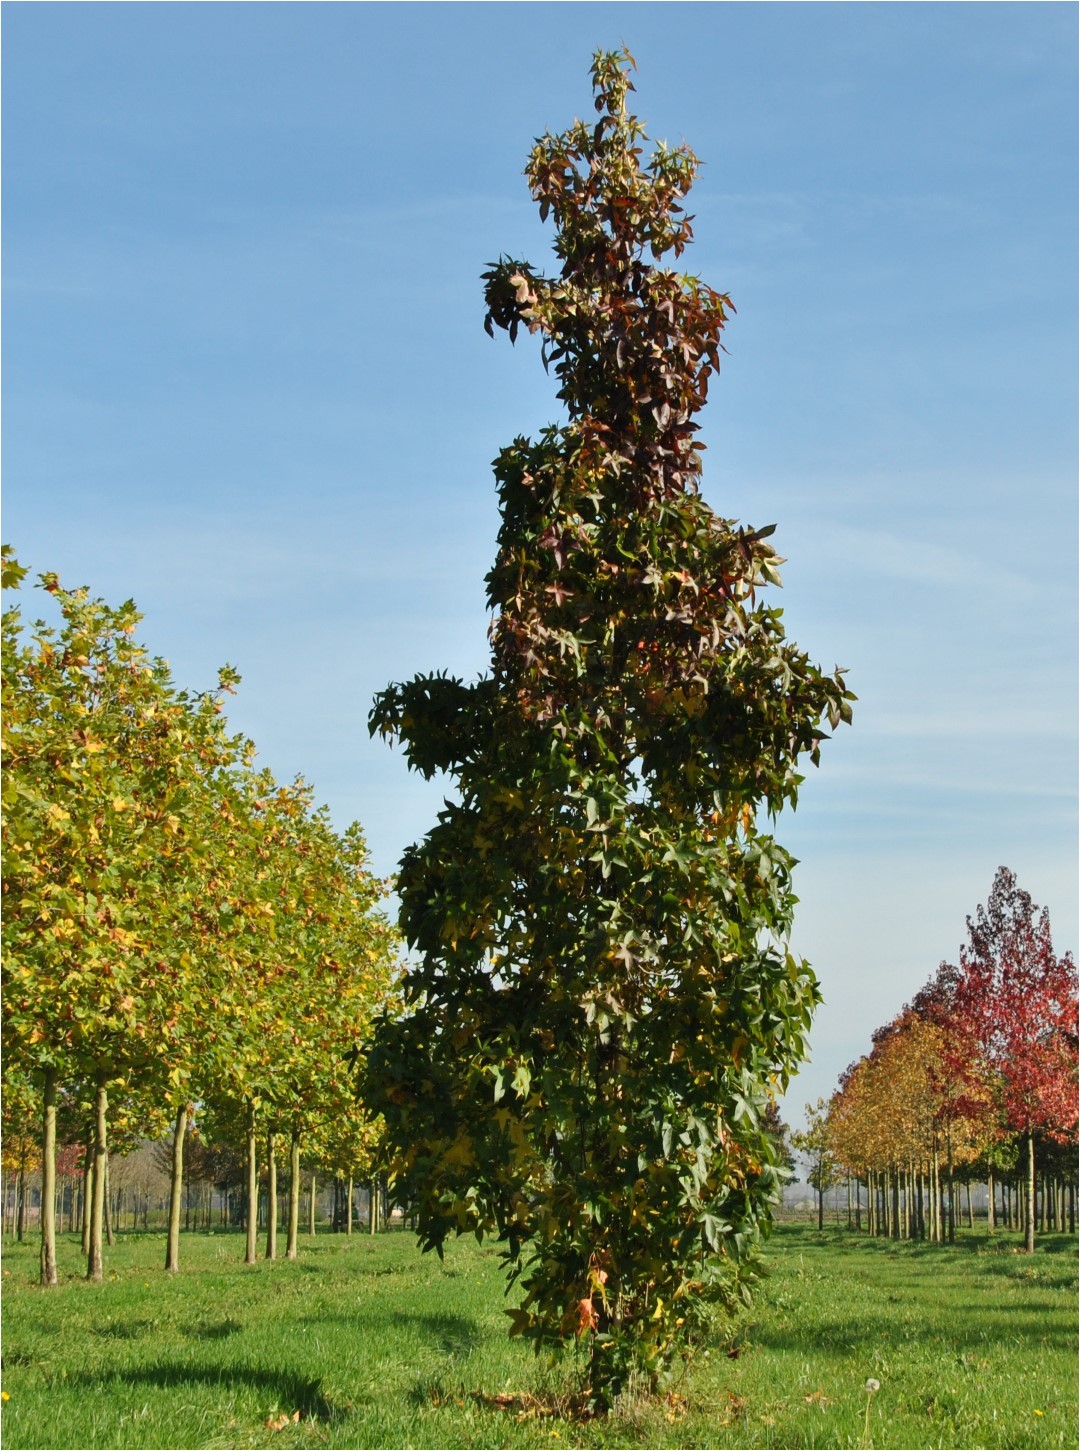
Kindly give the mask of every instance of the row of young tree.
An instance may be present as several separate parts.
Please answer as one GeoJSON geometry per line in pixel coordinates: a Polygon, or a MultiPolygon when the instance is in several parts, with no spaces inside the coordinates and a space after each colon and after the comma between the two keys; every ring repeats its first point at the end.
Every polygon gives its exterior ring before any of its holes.
{"type": "MultiPolygon", "coordinates": [[[[248,1190],[246,1153],[242,1144],[207,1141],[193,1111],[189,1116],[183,1151],[181,1195],[181,1228],[183,1232],[212,1233],[244,1228],[247,1220],[248,1190]]],[[[111,1130],[106,1172],[103,1233],[110,1247],[120,1233],[159,1233],[168,1225],[173,1187],[173,1133],[160,1140],[143,1140],[130,1152],[119,1152],[111,1130]]],[[[299,1178],[300,1218],[309,1237],[325,1229],[351,1234],[355,1226],[366,1225],[372,1234],[388,1226],[390,1215],[386,1175],[358,1178],[359,1168],[350,1176],[309,1161],[305,1151],[299,1178]]],[[[14,1114],[5,1100],[4,1117],[5,1134],[0,1175],[0,1224],[3,1234],[21,1243],[41,1230],[41,1124],[14,1114]]],[[[85,1256],[89,1248],[88,1192],[93,1188],[92,1142],[57,1145],[55,1223],[56,1235],[80,1233],[85,1256]]],[[[265,1232],[268,1252],[276,1248],[277,1230],[288,1225],[293,1185],[288,1161],[277,1172],[275,1235],[270,1234],[270,1197],[265,1154],[260,1163],[256,1216],[259,1233],[265,1232]]]]}
{"type": "MultiPolygon", "coordinates": [[[[979,1180],[987,1185],[987,1230],[992,1234],[998,1221],[1024,1229],[1026,1250],[1034,1251],[1036,1228],[1075,1229],[1077,1118],[1077,971],[1071,956],[1054,952],[1047,910],[1038,908],[1010,870],[1000,867],[987,902],[967,919],[968,935],[956,965],[946,962],[898,1015],[874,1034],[872,1051],[848,1068],[831,1100],[808,1109],[808,1127],[795,1144],[811,1161],[811,1181],[819,1192],[819,1219],[825,1189],[845,1177],[866,1187],[868,1232],[952,1242],[957,1225],[958,1184],[969,1184],[979,1180]]],[[[856,1198],[856,1219],[861,1228],[861,1202],[856,1198]]]]}
{"type": "MultiPolygon", "coordinates": [[[[278,1161],[287,1152],[290,1169],[289,1252],[295,1254],[301,1163],[334,1175],[369,1174],[379,1126],[357,1103],[355,1082],[372,1016],[394,1000],[398,941],[378,907],[386,889],[369,871],[360,827],[338,832],[301,780],[285,786],[255,765],[253,744],[228,730],[222,700],[239,682],[234,669],[221,670],[217,690],[196,694],[176,688],[167,665],[135,640],[140,617],[131,601],[115,609],[46,573],[40,584],[55,603],[56,621],[25,623],[17,605],[3,613],[4,1099],[8,1127],[24,1134],[40,1123],[42,1284],[55,1284],[56,1145],[89,1143],[88,1276],[100,1280],[109,1142],[121,1150],[171,1131],[173,1147],[167,1269],[178,1268],[183,1152],[191,1106],[197,1103],[205,1138],[244,1145],[247,1181],[247,1258],[255,1260],[260,1146],[274,1204],[278,1161]]],[[[5,549],[3,588],[17,590],[27,572],[5,549]]]]}

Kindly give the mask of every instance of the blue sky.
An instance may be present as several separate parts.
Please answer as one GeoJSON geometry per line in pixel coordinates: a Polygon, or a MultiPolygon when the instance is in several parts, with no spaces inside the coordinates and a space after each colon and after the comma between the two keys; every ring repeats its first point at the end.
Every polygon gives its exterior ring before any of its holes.
{"type": "Polygon", "coordinates": [[[360,819],[381,873],[431,824],[444,788],[410,779],[400,756],[366,737],[370,697],[388,682],[440,667],[472,677],[487,661],[483,585],[498,525],[489,463],[501,446],[559,416],[535,345],[485,337],[479,272],[503,252],[547,266],[550,246],[520,176],[533,137],[588,111],[591,51],[626,43],[639,61],[637,108],[653,139],[688,140],[705,163],[693,197],[697,235],[687,266],[735,300],[727,361],[704,417],[705,495],[718,511],[756,525],[777,522],[789,632],[824,665],[845,664],[861,703],[776,834],[801,858],[796,945],[817,967],[827,999],[786,1113],[831,1090],[840,1071],[963,938],[965,921],[1004,862],[1051,912],[1058,946],[1076,949],[1076,8],[1069,4],[9,4],[4,5],[4,534],[27,564],[144,609],[144,638],[187,686],[208,686],[225,660],[245,676],[230,717],[282,778],[304,773],[340,823],[360,819]]]}

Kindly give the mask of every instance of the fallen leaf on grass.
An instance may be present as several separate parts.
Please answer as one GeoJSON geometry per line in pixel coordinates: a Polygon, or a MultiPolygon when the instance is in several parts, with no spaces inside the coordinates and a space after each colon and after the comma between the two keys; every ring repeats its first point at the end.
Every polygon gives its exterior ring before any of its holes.
{"type": "Polygon", "coordinates": [[[596,1413],[590,1406],[585,1395],[569,1395],[541,1397],[528,1393],[487,1393],[474,1391],[471,1398],[487,1407],[514,1413],[516,1421],[523,1422],[537,1418],[550,1418],[555,1417],[580,1422],[593,1419],[596,1413]]]}
{"type": "Polygon", "coordinates": [[[819,1404],[823,1410],[830,1404],[830,1400],[821,1389],[820,1389],[809,1394],[804,1397],[804,1403],[809,1404],[819,1404]]]}
{"type": "Polygon", "coordinates": [[[731,1425],[735,1419],[740,1417],[745,1413],[748,1402],[747,1398],[729,1391],[727,1395],[727,1403],[720,1420],[720,1424],[726,1426],[731,1425]]]}
{"type": "Polygon", "coordinates": [[[666,1407],[665,1413],[668,1421],[672,1422],[683,1417],[686,1413],[688,1405],[688,1398],[671,1390],[665,1397],[666,1407]]]}
{"type": "Polygon", "coordinates": [[[267,1418],[264,1422],[266,1428],[276,1432],[284,1429],[291,1424],[299,1422],[300,1418],[300,1410],[295,1410],[291,1416],[285,1412],[276,1417],[267,1418]]]}

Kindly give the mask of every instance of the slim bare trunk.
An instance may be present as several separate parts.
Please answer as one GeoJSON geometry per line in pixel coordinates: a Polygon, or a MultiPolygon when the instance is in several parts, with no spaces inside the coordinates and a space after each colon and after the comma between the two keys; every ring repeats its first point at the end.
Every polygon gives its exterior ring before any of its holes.
{"type": "Polygon", "coordinates": [[[174,1273],[179,1270],[179,1246],[181,1203],[183,1188],[184,1151],[188,1113],[188,1107],[186,1103],[178,1109],[175,1119],[172,1151],[166,1262],[165,1267],[167,1272],[174,1273]]]}
{"type": "Polygon", "coordinates": [[[84,1157],[84,1169],[80,1211],[80,1224],[82,1236],[82,1254],[88,1257],[90,1250],[90,1206],[93,1184],[93,1137],[92,1132],[88,1134],[84,1157]]]}
{"type": "Polygon", "coordinates": [[[276,1135],[272,1131],[267,1136],[268,1154],[268,1192],[266,1258],[272,1261],[276,1259],[277,1247],[277,1223],[278,1215],[277,1194],[276,1135]]]}
{"type": "Polygon", "coordinates": [[[93,1189],[90,1207],[89,1224],[89,1241],[87,1279],[100,1282],[103,1278],[102,1233],[103,1229],[107,1144],[107,1090],[100,1078],[96,1086],[95,1104],[95,1121],[93,1145],[93,1189]]]}
{"type": "Polygon", "coordinates": [[[901,1238],[900,1211],[900,1171],[897,1165],[891,1172],[891,1203],[892,1237],[897,1239],[901,1238]]]}
{"type": "Polygon", "coordinates": [[[254,1106],[249,1106],[248,1112],[247,1157],[247,1185],[248,1195],[246,1229],[246,1243],[245,1264],[255,1264],[257,1260],[257,1226],[258,1204],[257,1149],[254,1106]]]}
{"type": "Polygon", "coordinates": [[[308,1232],[310,1236],[314,1237],[316,1233],[316,1190],[317,1184],[315,1171],[311,1175],[309,1197],[309,1219],[308,1232]]]}
{"type": "Polygon", "coordinates": [[[353,1176],[349,1175],[347,1186],[346,1207],[346,1232],[347,1236],[351,1236],[353,1231],[353,1213],[354,1183],[353,1176]]]}
{"type": "Polygon", "coordinates": [[[989,1237],[995,1233],[996,1226],[995,1201],[995,1185],[992,1167],[988,1166],[987,1183],[987,1231],[989,1237]]]}
{"type": "Polygon", "coordinates": [[[1035,1149],[1033,1132],[1029,1130],[1027,1136],[1027,1185],[1025,1227],[1025,1252],[1034,1254],[1035,1246],[1035,1149]]]}
{"type": "Polygon", "coordinates": [[[371,1179],[369,1186],[369,1234],[376,1235],[378,1228],[378,1185],[376,1179],[371,1179]]]}
{"type": "Polygon", "coordinates": [[[19,1243],[23,1243],[25,1228],[26,1180],[25,1147],[24,1147],[16,1181],[16,1236],[19,1243]]]}
{"type": "Polygon", "coordinates": [[[290,1175],[288,1231],[286,1258],[292,1260],[298,1259],[298,1242],[300,1191],[300,1136],[294,1133],[291,1143],[290,1158],[290,1175]]]}
{"type": "Polygon", "coordinates": [[[44,1287],[57,1286],[55,1232],[56,1128],[56,1077],[54,1068],[45,1069],[43,1095],[44,1106],[43,1119],[42,1156],[40,1283],[44,1287]]]}
{"type": "Polygon", "coordinates": [[[115,1243],[115,1238],[111,1205],[110,1176],[110,1166],[108,1150],[106,1150],[104,1162],[104,1222],[106,1242],[111,1249],[115,1243]]]}

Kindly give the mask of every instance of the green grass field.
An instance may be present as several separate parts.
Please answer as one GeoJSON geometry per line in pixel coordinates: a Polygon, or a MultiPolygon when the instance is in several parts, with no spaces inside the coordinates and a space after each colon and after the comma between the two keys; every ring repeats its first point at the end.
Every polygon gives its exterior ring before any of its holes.
{"type": "Polygon", "coordinates": [[[182,1273],[164,1277],[162,1235],[124,1237],[108,1255],[104,1285],[85,1284],[76,1241],[61,1243],[61,1287],[47,1294],[36,1287],[36,1246],[8,1246],[4,1253],[3,1440],[4,1447],[622,1447],[1077,1447],[1076,1242],[1065,1236],[1046,1237],[1033,1260],[1017,1253],[1015,1237],[966,1236],[952,1249],[891,1244],[798,1225],[781,1225],[769,1247],[770,1275],[753,1310],[729,1326],[660,1407],[630,1399],[606,1420],[580,1423],[550,1413],[576,1384],[572,1357],[553,1370],[506,1337],[501,1274],[496,1252],[465,1241],[450,1248],[445,1263],[417,1253],[410,1235],[322,1236],[306,1242],[300,1262],[244,1267],[239,1235],[184,1235],[182,1273]],[[867,1377],[880,1381],[867,1427],[867,1377]]]}

